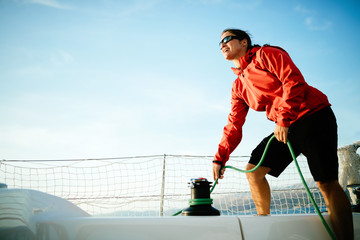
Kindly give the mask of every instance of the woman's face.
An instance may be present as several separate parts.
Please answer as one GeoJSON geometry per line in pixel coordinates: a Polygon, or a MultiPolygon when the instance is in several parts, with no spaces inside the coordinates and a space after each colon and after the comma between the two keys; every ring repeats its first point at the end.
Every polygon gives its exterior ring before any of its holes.
{"type": "MultiPolygon", "coordinates": [[[[237,39],[232,39],[226,43],[222,42],[220,46],[221,47],[221,51],[225,59],[231,61],[235,60],[239,60],[239,58],[245,56],[247,51],[247,40],[245,39],[241,40],[241,41],[237,39]]],[[[226,32],[221,35],[221,40],[228,36],[236,36],[230,32],[226,32]]]]}

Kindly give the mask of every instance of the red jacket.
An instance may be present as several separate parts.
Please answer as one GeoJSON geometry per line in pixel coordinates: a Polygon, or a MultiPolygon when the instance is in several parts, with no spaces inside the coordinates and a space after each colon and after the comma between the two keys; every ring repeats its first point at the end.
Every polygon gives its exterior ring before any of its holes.
{"type": "Polygon", "coordinates": [[[268,46],[262,47],[255,47],[248,51],[246,55],[240,59],[240,69],[231,68],[238,77],[234,82],[232,87],[231,102],[231,112],[228,118],[228,123],[224,128],[224,132],[214,160],[221,161],[224,166],[230,155],[238,145],[242,138],[242,129],[249,107],[257,111],[265,111],[269,120],[274,121],[278,126],[288,127],[300,118],[304,116],[309,115],[325,107],[331,105],[325,95],[317,89],[308,85],[305,81],[300,71],[295,65],[286,51],[278,47],[268,46]]]}

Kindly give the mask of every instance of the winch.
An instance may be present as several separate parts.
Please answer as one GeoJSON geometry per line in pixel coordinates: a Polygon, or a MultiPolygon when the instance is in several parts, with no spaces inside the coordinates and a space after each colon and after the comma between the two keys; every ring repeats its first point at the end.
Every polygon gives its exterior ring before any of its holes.
{"type": "Polygon", "coordinates": [[[189,204],[190,206],[182,211],[182,216],[219,216],[220,214],[219,210],[215,209],[210,205],[214,202],[213,201],[210,197],[210,191],[211,183],[213,183],[206,180],[208,179],[204,178],[194,178],[189,181],[189,186],[191,189],[191,199],[189,199],[189,204]]]}

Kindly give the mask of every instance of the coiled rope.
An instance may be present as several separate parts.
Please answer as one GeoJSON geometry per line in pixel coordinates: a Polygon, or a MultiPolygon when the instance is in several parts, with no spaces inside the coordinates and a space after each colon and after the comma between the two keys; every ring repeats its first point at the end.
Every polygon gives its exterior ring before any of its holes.
{"type": "MultiPolygon", "coordinates": [[[[334,234],[322,215],[317,204],[316,203],[306,182],[301,171],[292,147],[288,139],[287,141],[287,145],[294,161],[300,177],[306,190],[309,197],[316,211],[322,222],[328,233],[333,240],[337,240],[334,234]]],[[[254,171],[258,169],[261,165],[264,160],[271,142],[275,137],[275,135],[273,135],[268,141],[259,163],[253,168],[249,170],[244,170],[231,166],[226,166],[222,167],[220,171],[224,168],[228,168],[244,173],[249,173],[254,171]]],[[[210,199],[190,199],[189,202],[190,206],[191,205],[212,204],[213,200],[209,198],[210,199]]],[[[210,191],[210,195],[213,191],[218,181],[218,179],[217,178],[214,182],[212,187],[210,191]]],[[[182,210],[172,215],[175,216],[182,212],[182,210]]]]}

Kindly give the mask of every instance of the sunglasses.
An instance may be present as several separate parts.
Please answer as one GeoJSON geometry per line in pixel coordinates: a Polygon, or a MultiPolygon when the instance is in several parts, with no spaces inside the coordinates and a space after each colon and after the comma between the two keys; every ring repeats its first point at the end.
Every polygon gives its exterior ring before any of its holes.
{"type": "Polygon", "coordinates": [[[219,45],[221,49],[221,45],[224,44],[225,44],[234,39],[242,40],[242,39],[236,36],[227,36],[225,37],[221,40],[219,44],[219,45]]]}

